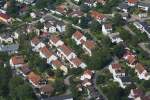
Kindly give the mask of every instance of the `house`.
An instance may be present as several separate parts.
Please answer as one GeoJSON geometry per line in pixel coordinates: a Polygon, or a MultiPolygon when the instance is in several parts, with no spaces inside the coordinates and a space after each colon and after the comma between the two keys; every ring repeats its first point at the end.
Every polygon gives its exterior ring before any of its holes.
{"type": "Polygon", "coordinates": [[[24,64],[24,65],[20,67],[20,75],[21,73],[23,77],[25,77],[32,71],[27,64],[24,64]]]}
{"type": "Polygon", "coordinates": [[[57,55],[60,57],[64,60],[65,57],[68,61],[69,61],[74,58],[76,58],[76,54],[72,51],[73,50],[69,48],[65,45],[62,45],[58,47],[57,50],[58,50],[57,55]]]}
{"type": "Polygon", "coordinates": [[[94,72],[90,70],[85,70],[84,73],[80,78],[81,82],[82,80],[82,85],[85,87],[91,86],[92,85],[91,80],[94,72]]]}
{"type": "Polygon", "coordinates": [[[96,0],[98,4],[105,5],[108,0],[96,0]]]}
{"type": "Polygon", "coordinates": [[[40,90],[39,88],[40,92],[41,95],[51,96],[54,91],[54,89],[52,85],[51,84],[48,84],[40,86],[40,90]]]}
{"type": "Polygon", "coordinates": [[[76,58],[71,59],[70,64],[71,62],[71,68],[79,68],[79,67],[83,68],[83,69],[87,67],[87,65],[80,60],[80,59],[76,57],[76,58]]]}
{"type": "Polygon", "coordinates": [[[12,19],[11,18],[10,16],[5,13],[2,13],[1,11],[0,16],[0,21],[7,23],[10,23],[12,19]]]}
{"type": "Polygon", "coordinates": [[[13,43],[13,38],[11,34],[9,33],[4,33],[6,34],[1,34],[0,37],[0,42],[2,43],[6,43],[10,44],[13,43]]]}
{"type": "Polygon", "coordinates": [[[112,33],[113,28],[112,30],[112,24],[103,24],[102,27],[102,31],[104,35],[108,35],[108,34],[112,33]]]}
{"type": "Polygon", "coordinates": [[[138,61],[135,54],[133,54],[130,50],[126,50],[126,51],[123,56],[123,58],[127,61],[129,66],[132,68],[134,68],[136,63],[138,62],[138,61]]]}
{"type": "Polygon", "coordinates": [[[45,32],[54,33],[56,32],[56,27],[54,23],[50,21],[46,22],[44,24],[44,30],[45,32]]]}
{"type": "Polygon", "coordinates": [[[20,44],[12,44],[8,45],[0,45],[0,51],[2,52],[6,52],[10,54],[17,53],[18,53],[19,45],[20,44]]]}
{"type": "Polygon", "coordinates": [[[55,35],[51,35],[50,39],[49,40],[49,45],[52,47],[53,46],[57,47],[63,45],[64,43],[65,42],[61,41],[59,37],[55,35]]]}
{"type": "Polygon", "coordinates": [[[136,89],[132,89],[131,88],[130,93],[128,97],[131,99],[138,100],[142,100],[137,98],[142,97],[144,96],[144,95],[143,91],[141,89],[137,88],[136,89]]]}
{"type": "Polygon", "coordinates": [[[91,17],[98,21],[100,23],[107,21],[106,20],[106,18],[104,14],[96,11],[92,11],[91,13],[91,17]]]}
{"type": "Polygon", "coordinates": [[[133,6],[137,5],[138,1],[139,0],[128,0],[127,3],[128,1],[128,5],[133,7],[133,6]]]}
{"type": "Polygon", "coordinates": [[[129,11],[129,7],[127,3],[123,2],[124,3],[120,3],[117,8],[119,10],[125,13],[128,13],[129,11]]]}
{"type": "Polygon", "coordinates": [[[113,75],[115,77],[121,77],[125,76],[125,71],[123,70],[121,65],[119,64],[114,64],[116,63],[109,65],[109,70],[113,75]]]}
{"type": "Polygon", "coordinates": [[[112,43],[117,43],[117,44],[121,42],[123,42],[123,41],[119,36],[120,33],[118,32],[114,33],[112,33],[108,35],[112,43]]]}
{"type": "Polygon", "coordinates": [[[74,17],[80,18],[85,14],[80,10],[73,10],[69,15],[69,16],[74,17]]]}
{"type": "Polygon", "coordinates": [[[96,0],[84,0],[84,4],[90,7],[96,7],[97,5],[97,4],[96,0]]]}
{"type": "Polygon", "coordinates": [[[58,58],[54,55],[53,54],[49,49],[48,51],[48,48],[46,46],[42,48],[41,47],[39,53],[41,58],[43,58],[47,59],[47,63],[50,64],[52,61],[57,59],[58,58]]]}
{"type": "Polygon", "coordinates": [[[61,15],[65,15],[67,11],[67,7],[66,9],[65,5],[61,4],[62,5],[58,5],[55,10],[55,13],[61,15]]]}
{"type": "Polygon", "coordinates": [[[90,80],[91,79],[94,72],[91,70],[87,70],[89,69],[85,70],[83,75],[81,76],[81,80],[85,78],[89,79],[90,80]]]}
{"type": "Polygon", "coordinates": [[[147,71],[141,63],[137,63],[135,66],[135,71],[137,74],[139,78],[140,79],[149,80],[150,78],[150,76],[147,71]]]}
{"type": "Polygon", "coordinates": [[[45,44],[41,42],[39,38],[36,36],[34,37],[33,37],[31,41],[31,46],[34,48],[31,50],[38,52],[39,52],[39,49],[44,47],[45,45],[45,44]]]}
{"type": "Polygon", "coordinates": [[[59,69],[63,71],[65,76],[68,72],[68,71],[67,67],[63,65],[61,61],[57,60],[53,60],[51,64],[51,65],[53,68],[53,69],[57,70],[55,69],[59,69]]]}
{"type": "Polygon", "coordinates": [[[11,56],[10,62],[9,60],[10,65],[12,68],[16,68],[20,67],[24,64],[25,64],[23,56],[20,56],[16,55],[12,57],[11,56]]]}
{"type": "Polygon", "coordinates": [[[39,87],[39,84],[41,80],[41,77],[33,72],[30,72],[27,76],[28,81],[35,87],[39,87]]]}
{"type": "Polygon", "coordinates": [[[128,85],[131,84],[130,78],[127,76],[126,75],[125,70],[121,68],[123,67],[121,65],[117,63],[112,63],[114,64],[109,65],[109,70],[113,75],[114,81],[118,82],[120,86],[120,87],[124,88],[128,85]]]}
{"type": "Polygon", "coordinates": [[[79,31],[77,31],[72,35],[72,39],[76,42],[77,45],[83,44],[86,40],[86,37],[79,31]]]}
{"type": "Polygon", "coordinates": [[[150,7],[150,4],[145,3],[141,2],[138,3],[138,8],[140,8],[140,9],[145,11],[148,12],[150,7]]]}
{"type": "Polygon", "coordinates": [[[95,42],[91,40],[87,40],[87,41],[83,43],[82,47],[86,52],[89,56],[92,56],[92,51],[95,47],[95,42]]]}

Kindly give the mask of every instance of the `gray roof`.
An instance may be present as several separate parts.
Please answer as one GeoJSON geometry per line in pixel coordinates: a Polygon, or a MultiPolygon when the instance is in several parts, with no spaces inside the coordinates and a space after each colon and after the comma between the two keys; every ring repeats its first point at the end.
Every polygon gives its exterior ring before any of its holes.
{"type": "Polygon", "coordinates": [[[140,6],[150,7],[150,3],[146,3],[140,2],[137,4],[140,6]]]}
{"type": "Polygon", "coordinates": [[[3,52],[14,52],[18,50],[19,48],[19,44],[13,44],[9,45],[0,45],[0,51],[3,52]]]}
{"type": "Polygon", "coordinates": [[[4,39],[10,38],[12,35],[9,33],[3,33],[5,34],[1,34],[0,37],[4,39]]]}
{"type": "Polygon", "coordinates": [[[120,4],[119,5],[117,8],[122,9],[129,9],[129,7],[127,3],[124,2],[120,4]]]}

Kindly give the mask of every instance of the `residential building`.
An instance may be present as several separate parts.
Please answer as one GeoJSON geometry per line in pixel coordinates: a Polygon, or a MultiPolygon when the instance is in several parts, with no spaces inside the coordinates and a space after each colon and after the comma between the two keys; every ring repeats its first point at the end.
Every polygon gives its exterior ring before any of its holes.
{"type": "Polygon", "coordinates": [[[123,41],[119,36],[120,33],[118,32],[114,33],[112,33],[108,35],[112,43],[118,43],[116,44],[123,42],[123,41]]]}
{"type": "Polygon", "coordinates": [[[106,20],[106,16],[102,13],[96,11],[92,11],[91,13],[91,17],[98,21],[100,23],[107,21],[106,20]]]}
{"type": "Polygon", "coordinates": [[[0,21],[7,23],[10,23],[12,19],[11,18],[10,16],[5,13],[2,13],[1,11],[0,16],[0,21]]]}
{"type": "Polygon", "coordinates": [[[86,52],[89,56],[92,56],[92,51],[95,47],[95,42],[92,40],[87,40],[87,41],[83,43],[82,47],[86,52]]]}
{"type": "Polygon", "coordinates": [[[42,95],[51,96],[54,91],[54,89],[52,85],[51,84],[48,84],[40,86],[40,92],[42,95]]]}
{"type": "Polygon", "coordinates": [[[128,0],[128,5],[133,7],[133,6],[137,5],[138,1],[139,0],[128,0]]]}
{"type": "Polygon", "coordinates": [[[80,59],[76,57],[76,58],[71,59],[71,62],[70,60],[71,66],[69,67],[74,68],[79,68],[79,67],[84,69],[85,68],[88,66],[80,60],[80,59]]]}
{"type": "Polygon", "coordinates": [[[138,3],[138,8],[141,8],[139,9],[146,11],[147,13],[150,7],[150,4],[145,3],[141,2],[138,3]]]}
{"type": "Polygon", "coordinates": [[[46,46],[42,48],[41,47],[39,53],[41,58],[43,58],[47,59],[47,63],[50,64],[52,61],[57,59],[58,58],[54,55],[53,54],[46,46]]]}
{"type": "Polygon", "coordinates": [[[27,76],[27,78],[29,81],[33,86],[38,88],[40,85],[39,84],[42,78],[38,75],[33,72],[30,72],[27,76]]]}
{"type": "Polygon", "coordinates": [[[144,95],[143,91],[141,89],[137,88],[136,89],[132,89],[131,88],[130,93],[128,97],[131,99],[138,100],[142,100],[137,98],[142,97],[144,96],[144,95]]]}
{"type": "Polygon", "coordinates": [[[59,37],[55,35],[51,35],[50,39],[49,40],[49,44],[52,48],[52,46],[58,47],[64,44],[64,42],[60,40],[60,38],[59,37]]]}
{"type": "Polygon", "coordinates": [[[12,57],[11,58],[9,62],[12,69],[21,67],[21,66],[25,64],[23,56],[20,56],[16,55],[12,57]]]}
{"type": "Polygon", "coordinates": [[[103,24],[102,27],[102,31],[104,35],[108,35],[108,34],[112,33],[113,29],[112,28],[112,24],[103,24]]]}
{"type": "Polygon", "coordinates": [[[0,37],[0,42],[2,43],[6,43],[10,44],[13,43],[13,38],[11,34],[9,33],[4,33],[6,34],[1,34],[0,37]]]}
{"type": "Polygon", "coordinates": [[[86,40],[86,37],[79,31],[77,31],[72,35],[72,39],[76,42],[77,45],[83,44],[86,40]]]}

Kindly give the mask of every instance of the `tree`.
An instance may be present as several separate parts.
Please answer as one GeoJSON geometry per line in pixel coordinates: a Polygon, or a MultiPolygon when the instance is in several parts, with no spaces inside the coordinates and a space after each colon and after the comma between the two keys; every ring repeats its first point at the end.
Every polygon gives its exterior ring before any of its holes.
{"type": "Polygon", "coordinates": [[[88,28],[89,24],[89,22],[91,19],[91,17],[90,16],[84,17],[85,16],[81,17],[80,22],[79,24],[81,28],[88,28]]]}
{"type": "Polygon", "coordinates": [[[15,17],[17,16],[19,11],[19,7],[16,5],[16,1],[15,0],[11,0],[9,1],[10,5],[7,9],[7,12],[10,16],[15,17]]]}
{"type": "Polygon", "coordinates": [[[81,11],[85,12],[83,13],[88,13],[90,9],[91,8],[87,5],[83,4],[81,4],[81,11]]]}
{"type": "Polygon", "coordinates": [[[121,45],[115,45],[114,47],[114,51],[113,49],[114,55],[115,55],[120,58],[122,57],[125,51],[124,46],[120,44],[121,45]]]}
{"type": "Polygon", "coordinates": [[[21,100],[35,100],[35,96],[33,91],[31,87],[27,84],[22,84],[24,85],[18,85],[20,86],[16,87],[16,94],[18,99],[21,100]]]}
{"type": "Polygon", "coordinates": [[[0,68],[0,80],[1,78],[0,85],[0,96],[7,97],[9,93],[9,91],[8,84],[11,77],[12,76],[10,67],[9,66],[5,67],[1,65],[0,68]]]}
{"type": "Polygon", "coordinates": [[[124,20],[123,20],[121,15],[119,14],[115,14],[113,18],[112,19],[112,23],[116,26],[120,26],[124,25],[124,20]]]}
{"type": "Polygon", "coordinates": [[[95,32],[100,32],[101,30],[101,24],[97,21],[93,20],[95,21],[92,21],[91,25],[90,23],[90,31],[95,32]]]}

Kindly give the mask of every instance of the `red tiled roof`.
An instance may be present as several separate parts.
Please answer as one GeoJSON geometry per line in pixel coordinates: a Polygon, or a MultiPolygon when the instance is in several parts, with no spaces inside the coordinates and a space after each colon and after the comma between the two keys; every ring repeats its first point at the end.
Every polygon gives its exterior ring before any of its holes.
{"type": "Polygon", "coordinates": [[[101,20],[106,17],[105,16],[103,13],[100,13],[96,11],[92,11],[91,14],[91,16],[95,18],[96,19],[101,19],[101,20]]]}
{"type": "Polygon", "coordinates": [[[95,42],[91,40],[87,40],[84,44],[88,49],[92,50],[95,46],[95,42]]]}
{"type": "Polygon", "coordinates": [[[56,44],[60,39],[58,36],[54,35],[53,34],[50,38],[51,41],[56,44]]]}
{"type": "Polygon", "coordinates": [[[40,49],[40,50],[47,58],[52,56],[52,52],[50,52],[46,46],[40,49]]]}
{"type": "Polygon", "coordinates": [[[87,69],[87,70],[84,71],[84,74],[88,74],[88,75],[92,76],[93,72],[92,71],[87,69]]]}
{"type": "Polygon", "coordinates": [[[71,60],[71,62],[72,62],[77,66],[78,66],[83,62],[78,58],[77,57],[71,60]]]}
{"type": "Polygon", "coordinates": [[[106,29],[112,29],[112,24],[106,24],[104,25],[106,29]]]}
{"type": "Polygon", "coordinates": [[[134,97],[139,97],[143,96],[143,91],[137,88],[138,89],[133,89],[134,97]]]}
{"type": "Polygon", "coordinates": [[[15,65],[20,64],[24,64],[25,63],[24,60],[23,56],[15,56],[13,57],[12,58],[12,63],[15,65]]]}
{"type": "Polygon", "coordinates": [[[41,77],[33,72],[29,73],[28,77],[27,75],[28,80],[32,81],[35,85],[39,85],[38,84],[41,79],[41,77]]]}
{"type": "Polygon", "coordinates": [[[127,61],[128,59],[128,63],[131,64],[135,63],[137,60],[134,55],[129,55],[127,61]]]}
{"type": "Polygon", "coordinates": [[[76,31],[73,35],[78,41],[83,35],[80,31],[76,31]]]}
{"type": "Polygon", "coordinates": [[[143,65],[139,63],[137,63],[135,67],[136,70],[141,74],[145,69],[143,65]]]}
{"type": "Polygon", "coordinates": [[[65,11],[65,6],[64,5],[60,5],[56,7],[56,11],[61,12],[59,13],[64,13],[65,11]]]}
{"type": "Polygon", "coordinates": [[[59,60],[56,60],[52,61],[52,64],[57,67],[61,67],[62,65],[62,64],[59,60]]]}
{"type": "Polygon", "coordinates": [[[137,3],[139,1],[137,0],[128,0],[129,3],[137,3]]]}
{"type": "Polygon", "coordinates": [[[33,39],[32,37],[32,40],[31,40],[33,44],[38,45],[36,44],[40,43],[40,41],[38,37],[36,35],[33,39]]]}
{"type": "Polygon", "coordinates": [[[4,13],[0,13],[0,17],[1,17],[7,20],[8,19],[10,19],[10,16],[4,13]]]}
{"type": "Polygon", "coordinates": [[[119,70],[121,69],[121,65],[119,64],[112,64],[112,69],[119,70]]]}
{"type": "Polygon", "coordinates": [[[59,47],[64,54],[68,56],[68,55],[72,53],[72,50],[65,45],[62,45],[59,47]]]}

